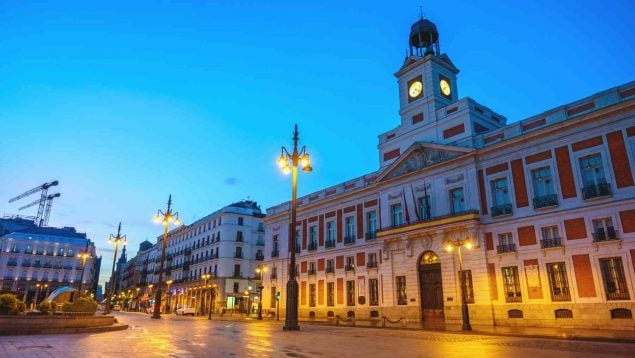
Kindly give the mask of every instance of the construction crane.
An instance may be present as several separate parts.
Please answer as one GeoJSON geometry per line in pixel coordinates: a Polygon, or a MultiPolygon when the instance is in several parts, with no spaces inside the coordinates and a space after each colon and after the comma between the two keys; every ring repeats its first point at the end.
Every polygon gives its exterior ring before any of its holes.
{"type": "Polygon", "coordinates": [[[38,212],[35,221],[36,225],[41,225],[43,221],[45,206],[47,202],[48,196],[48,189],[53,186],[56,186],[60,183],[56,180],[46,183],[27,191],[22,194],[15,197],[9,200],[9,203],[16,201],[41,191],[41,198],[36,202],[40,204],[39,205],[38,212]]]}
{"type": "MultiPolygon", "coordinates": [[[[52,204],[52,200],[55,198],[60,197],[60,193],[55,193],[57,194],[52,194],[47,196],[44,200],[45,204],[45,209],[43,215],[39,220],[36,217],[36,224],[41,227],[47,226],[51,210],[52,204]]],[[[37,200],[18,209],[18,210],[22,210],[28,208],[37,204],[42,204],[42,198],[37,200]]]]}

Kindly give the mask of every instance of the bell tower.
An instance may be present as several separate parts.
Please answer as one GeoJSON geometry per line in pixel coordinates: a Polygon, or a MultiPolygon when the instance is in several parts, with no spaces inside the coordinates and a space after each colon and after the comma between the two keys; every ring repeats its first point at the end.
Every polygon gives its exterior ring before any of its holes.
{"type": "Polygon", "coordinates": [[[436,120],[435,113],[438,109],[445,107],[457,101],[458,97],[456,76],[459,71],[450,60],[448,56],[440,52],[439,33],[435,24],[429,20],[422,17],[411,26],[409,38],[409,49],[403,65],[395,75],[398,80],[400,104],[400,115],[402,119],[402,125],[415,125],[436,120]]]}

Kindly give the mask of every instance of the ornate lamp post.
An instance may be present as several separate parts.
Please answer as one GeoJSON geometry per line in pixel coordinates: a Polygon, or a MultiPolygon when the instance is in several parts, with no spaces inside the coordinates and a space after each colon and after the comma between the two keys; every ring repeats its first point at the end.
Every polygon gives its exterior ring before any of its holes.
{"type": "Polygon", "coordinates": [[[290,265],[290,272],[287,284],[286,311],[284,330],[299,330],[298,319],[298,302],[299,290],[295,272],[296,236],[295,230],[296,226],[297,192],[297,176],[298,166],[299,164],[306,173],[312,171],[308,154],[305,147],[298,151],[298,144],[299,136],[296,123],[294,128],[293,145],[293,150],[290,154],[284,146],[281,149],[281,155],[278,161],[278,164],[284,174],[292,173],[292,191],[291,214],[291,231],[289,234],[289,240],[291,244],[290,265]]]}
{"type": "Polygon", "coordinates": [[[261,264],[256,268],[256,272],[260,275],[259,290],[259,297],[258,316],[257,320],[262,320],[262,290],[264,289],[263,282],[263,275],[267,270],[267,266],[263,264],[261,264]]]}
{"type": "Polygon", "coordinates": [[[170,313],[171,307],[171,300],[170,286],[173,282],[173,280],[171,279],[166,281],[167,287],[167,299],[168,299],[165,311],[166,313],[170,313]]]}
{"type": "Polygon", "coordinates": [[[110,282],[109,287],[109,291],[105,308],[103,313],[104,315],[109,314],[111,309],[110,305],[110,301],[113,293],[115,281],[115,274],[116,260],[118,249],[119,244],[125,245],[127,244],[127,240],[125,235],[121,236],[121,221],[118,226],[117,236],[110,235],[107,242],[115,245],[115,247],[110,282]]]}
{"type": "Polygon", "coordinates": [[[180,225],[178,213],[173,213],[171,206],[172,202],[170,193],[169,197],[167,210],[164,214],[160,209],[154,217],[155,223],[162,223],[164,227],[164,230],[161,256],[159,278],[157,284],[157,291],[155,297],[154,309],[151,318],[156,319],[161,319],[161,302],[163,274],[167,245],[169,224],[172,223],[176,226],[180,225]]]}
{"type": "Polygon", "coordinates": [[[202,288],[201,294],[201,315],[205,315],[205,308],[204,304],[207,299],[207,282],[211,275],[206,273],[201,275],[201,279],[203,279],[204,284],[202,288]],[[204,295],[202,292],[205,292],[204,295]]]}
{"type": "Polygon", "coordinates": [[[461,297],[462,311],[462,331],[470,331],[472,330],[469,317],[469,311],[467,303],[466,292],[466,285],[465,278],[462,267],[462,260],[461,247],[465,247],[468,250],[472,248],[471,238],[454,238],[446,240],[445,245],[446,251],[452,252],[454,248],[457,248],[459,267],[459,280],[461,297]]]}
{"type": "Polygon", "coordinates": [[[215,292],[216,284],[213,284],[210,290],[210,300],[208,316],[208,320],[211,320],[211,318],[213,307],[213,301],[215,297],[215,292]]]}
{"type": "Polygon", "coordinates": [[[89,252],[85,252],[78,255],[78,256],[82,261],[82,269],[80,279],[80,288],[79,292],[80,296],[83,290],[84,283],[83,280],[84,274],[86,267],[86,263],[87,259],[91,257],[89,252]]]}

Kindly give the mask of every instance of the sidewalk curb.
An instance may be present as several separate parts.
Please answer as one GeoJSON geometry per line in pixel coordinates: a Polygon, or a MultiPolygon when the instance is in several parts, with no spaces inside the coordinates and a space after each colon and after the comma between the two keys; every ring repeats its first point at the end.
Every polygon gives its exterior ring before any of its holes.
{"type": "Polygon", "coordinates": [[[97,333],[125,330],[129,328],[128,324],[121,324],[117,323],[111,326],[97,327],[67,328],[42,328],[20,329],[4,329],[0,330],[0,336],[30,335],[38,335],[61,334],[97,333]]]}

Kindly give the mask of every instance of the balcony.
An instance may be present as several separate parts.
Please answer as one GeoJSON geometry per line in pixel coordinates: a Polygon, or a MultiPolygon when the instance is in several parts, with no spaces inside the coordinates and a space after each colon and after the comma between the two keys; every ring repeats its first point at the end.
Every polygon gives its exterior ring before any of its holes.
{"type": "Polygon", "coordinates": [[[609,227],[606,231],[603,229],[599,229],[594,233],[593,234],[593,242],[601,242],[614,240],[618,240],[615,230],[613,227],[609,227]]]}
{"type": "Polygon", "coordinates": [[[242,273],[240,272],[234,272],[232,277],[236,278],[240,278],[242,277],[242,273]]]}
{"type": "Polygon", "coordinates": [[[328,273],[333,273],[335,272],[335,268],[332,266],[327,266],[325,272],[328,273]]]}
{"type": "Polygon", "coordinates": [[[552,238],[550,239],[544,239],[540,240],[540,244],[542,249],[549,248],[560,247],[564,246],[562,244],[562,239],[560,238],[552,238]]]}
{"type": "Polygon", "coordinates": [[[308,245],[308,251],[313,251],[317,250],[317,246],[318,248],[317,242],[310,242],[308,245]]]}
{"type": "Polygon", "coordinates": [[[346,265],[345,266],[345,271],[354,271],[355,269],[355,265],[353,264],[348,264],[346,265]]]}
{"type": "Polygon", "coordinates": [[[219,257],[219,253],[217,252],[212,255],[212,259],[218,259],[219,257]]]}
{"type": "Polygon", "coordinates": [[[23,267],[30,267],[33,265],[29,262],[22,262],[21,265],[23,267]]]}
{"type": "Polygon", "coordinates": [[[13,267],[17,266],[17,260],[13,261],[14,260],[10,260],[7,264],[7,266],[13,266],[13,267]]]}
{"type": "Polygon", "coordinates": [[[264,246],[265,245],[265,241],[260,239],[258,239],[256,243],[256,245],[260,246],[264,246]]]}
{"type": "Polygon", "coordinates": [[[264,260],[264,256],[263,254],[259,254],[257,253],[255,257],[255,259],[259,261],[263,261],[264,260]]]}
{"type": "Polygon", "coordinates": [[[243,242],[244,240],[243,241],[243,236],[241,235],[236,237],[236,242],[243,242]]]}
{"type": "Polygon", "coordinates": [[[65,265],[64,264],[63,269],[67,270],[71,270],[73,269],[72,265],[65,265]]]}
{"type": "Polygon", "coordinates": [[[365,235],[365,240],[368,241],[375,240],[376,238],[376,232],[372,231],[374,232],[366,232],[365,235]]]}
{"type": "Polygon", "coordinates": [[[243,256],[242,252],[237,252],[234,257],[238,259],[243,259],[243,256]]]}
{"type": "Polygon", "coordinates": [[[270,279],[273,280],[277,279],[277,274],[275,273],[271,273],[270,275],[270,279]]]}
{"type": "Polygon", "coordinates": [[[376,268],[378,267],[378,263],[375,261],[369,261],[366,265],[367,268],[376,268]]]}
{"type": "Polygon", "coordinates": [[[316,275],[316,270],[315,268],[311,269],[312,268],[308,269],[308,275],[316,275]]]}
{"type": "Polygon", "coordinates": [[[42,266],[43,265],[39,262],[35,262],[32,266],[32,267],[41,268],[42,266]]]}
{"type": "Polygon", "coordinates": [[[596,198],[600,197],[611,196],[611,191],[610,186],[607,182],[602,184],[593,185],[587,186],[582,188],[582,196],[584,200],[596,198]]]}
{"type": "Polygon", "coordinates": [[[295,252],[299,254],[301,251],[301,245],[299,244],[297,244],[295,250],[295,252]]]}
{"type": "Polygon", "coordinates": [[[492,217],[496,217],[506,215],[511,215],[512,213],[512,205],[510,204],[502,204],[500,205],[492,206],[491,209],[491,215],[492,217]]]}
{"type": "Polygon", "coordinates": [[[337,245],[336,244],[335,240],[326,240],[325,243],[325,247],[328,248],[333,248],[337,245]]]}
{"type": "Polygon", "coordinates": [[[344,243],[347,244],[354,244],[355,242],[355,236],[353,235],[348,235],[344,237],[344,243]]]}
{"type": "Polygon", "coordinates": [[[533,199],[533,205],[534,209],[538,209],[548,207],[558,206],[558,198],[556,194],[550,194],[548,195],[541,196],[535,197],[533,199]]]}
{"type": "Polygon", "coordinates": [[[279,257],[279,250],[272,250],[271,255],[271,257],[279,257]]]}
{"type": "Polygon", "coordinates": [[[516,245],[514,244],[506,244],[502,245],[498,245],[497,248],[497,253],[501,254],[504,253],[509,253],[516,252],[516,245]]]}

